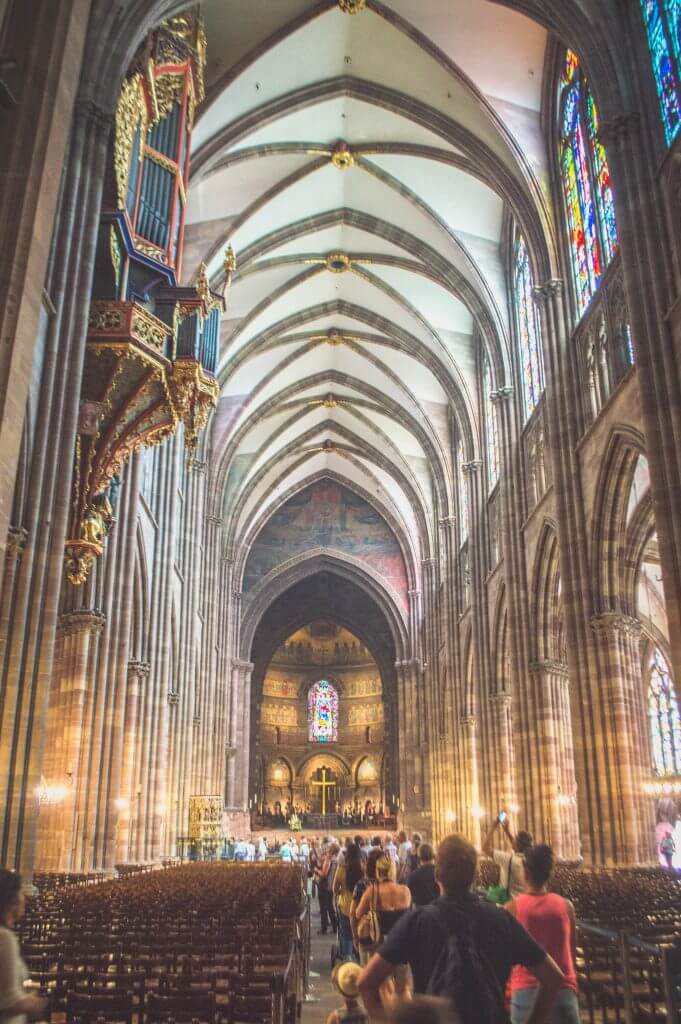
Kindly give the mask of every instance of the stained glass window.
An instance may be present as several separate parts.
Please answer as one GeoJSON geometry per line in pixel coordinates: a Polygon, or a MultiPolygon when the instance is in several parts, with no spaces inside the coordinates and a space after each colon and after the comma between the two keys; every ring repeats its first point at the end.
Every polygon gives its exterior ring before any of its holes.
{"type": "Polygon", "coordinates": [[[572,51],[567,51],[560,89],[560,160],[563,190],[575,284],[580,312],[585,310],[598,287],[602,274],[618,247],[612,188],[605,150],[598,137],[599,123],[596,105],[577,57],[572,51]]]}
{"type": "Polygon", "coordinates": [[[648,696],[648,710],[654,772],[659,775],[681,774],[681,719],[677,697],[666,660],[657,647],[651,656],[648,696]]]}
{"type": "Polygon", "coordinates": [[[484,356],[482,381],[487,455],[487,467],[488,485],[491,490],[499,480],[499,443],[497,409],[492,399],[492,379],[488,357],[484,356]]]}
{"type": "Polygon", "coordinates": [[[338,695],[336,690],[327,680],[320,680],[311,687],[308,694],[308,741],[313,742],[333,742],[338,740],[338,695]]]}
{"type": "Polygon", "coordinates": [[[681,41],[679,35],[681,19],[681,3],[677,0],[640,0],[647,36],[666,140],[669,145],[678,133],[681,126],[680,53],[681,41]]]}
{"type": "Polygon", "coordinates": [[[538,313],[533,298],[533,283],[532,272],[524,239],[519,235],[516,247],[514,265],[514,287],[524,405],[526,418],[530,416],[537,404],[544,389],[543,370],[538,313]]]}
{"type": "Polygon", "coordinates": [[[466,477],[463,468],[465,461],[465,454],[463,440],[460,439],[457,448],[457,473],[459,496],[459,535],[461,544],[468,537],[469,529],[468,498],[466,477]]]}

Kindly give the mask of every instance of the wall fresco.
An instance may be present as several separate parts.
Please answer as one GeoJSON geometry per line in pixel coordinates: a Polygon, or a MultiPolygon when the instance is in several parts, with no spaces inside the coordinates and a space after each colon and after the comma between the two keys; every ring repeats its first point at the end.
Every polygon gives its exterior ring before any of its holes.
{"type": "Polygon", "coordinates": [[[332,481],[319,481],[293,497],[272,517],[257,537],[247,561],[243,589],[247,592],[265,575],[294,556],[315,548],[325,548],[346,553],[364,562],[387,581],[407,603],[407,578],[400,547],[393,533],[380,515],[363,499],[332,481]]]}

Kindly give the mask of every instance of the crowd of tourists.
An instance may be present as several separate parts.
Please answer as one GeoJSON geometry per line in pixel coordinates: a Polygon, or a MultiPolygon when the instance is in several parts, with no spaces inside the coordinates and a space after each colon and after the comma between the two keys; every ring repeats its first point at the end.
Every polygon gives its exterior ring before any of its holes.
{"type": "MultiPolygon", "coordinates": [[[[332,837],[290,837],[270,851],[264,838],[234,841],[234,861],[274,859],[301,865],[310,895],[318,901],[320,934],[333,930],[337,937],[337,961],[332,980],[344,1004],[332,1014],[328,1024],[352,1024],[370,1019],[441,1024],[493,1024],[510,1020],[512,1024],[579,1024],[575,961],[576,918],[571,902],[549,890],[554,855],[547,845],[534,845],[528,833],[511,834],[507,821],[499,819],[484,847],[499,866],[499,882],[484,893],[475,890],[478,854],[463,836],[452,835],[442,841],[436,852],[418,833],[349,837],[341,844],[332,837]],[[495,838],[503,832],[511,849],[494,849],[495,838]]],[[[42,1012],[42,1002],[24,993],[25,972],[13,930],[24,909],[19,877],[4,870],[0,874],[0,1016],[18,1024],[42,1012]]]]}
{"type": "Polygon", "coordinates": [[[338,937],[338,961],[333,976],[334,986],[343,999],[343,1006],[330,1017],[329,1024],[379,1019],[456,1024],[510,1021],[514,1024],[576,1024],[580,1021],[575,964],[576,926],[573,904],[549,890],[554,860],[550,846],[534,845],[528,833],[511,834],[506,820],[501,819],[489,834],[484,850],[498,864],[499,882],[485,891],[476,890],[478,854],[464,836],[449,836],[435,850],[418,835],[377,836],[368,842],[361,836],[347,839],[342,845],[327,836],[311,860],[308,873],[319,902],[320,934],[334,928],[338,937]],[[493,846],[498,835],[504,833],[510,849],[493,846]]]}

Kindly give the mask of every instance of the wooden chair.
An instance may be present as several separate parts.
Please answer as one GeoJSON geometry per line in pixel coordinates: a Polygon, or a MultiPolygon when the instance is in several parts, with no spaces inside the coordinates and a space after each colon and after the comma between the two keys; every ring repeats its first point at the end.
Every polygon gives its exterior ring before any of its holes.
{"type": "Polygon", "coordinates": [[[193,992],[169,995],[149,994],[146,1010],[146,1024],[164,1024],[170,1020],[178,1024],[191,1024],[195,1021],[205,1024],[214,1024],[215,1018],[215,996],[213,992],[193,992]]]}
{"type": "Polygon", "coordinates": [[[133,1010],[133,1000],[131,994],[108,994],[98,993],[94,995],[78,993],[69,993],[66,1002],[66,1023],[77,1022],[81,1024],[95,1024],[102,1017],[111,1024],[132,1024],[133,1010]]]}

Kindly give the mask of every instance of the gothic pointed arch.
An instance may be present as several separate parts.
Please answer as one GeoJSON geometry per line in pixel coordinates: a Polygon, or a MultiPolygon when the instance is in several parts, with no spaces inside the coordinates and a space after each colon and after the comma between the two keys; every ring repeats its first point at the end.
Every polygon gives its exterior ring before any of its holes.
{"type": "Polygon", "coordinates": [[[632,491],[645,486],[643,480],[637,482],[637,468],[645,454],[644,441],[639,431],[623,425],[612,430],[599,475],[593,521],[592,538],[594,597],[598,610],[616,610],[635,616],[636,608],[632,601],[631,586],[627,586],[627,568],[628,558],[627,529],[632,491]]]}

